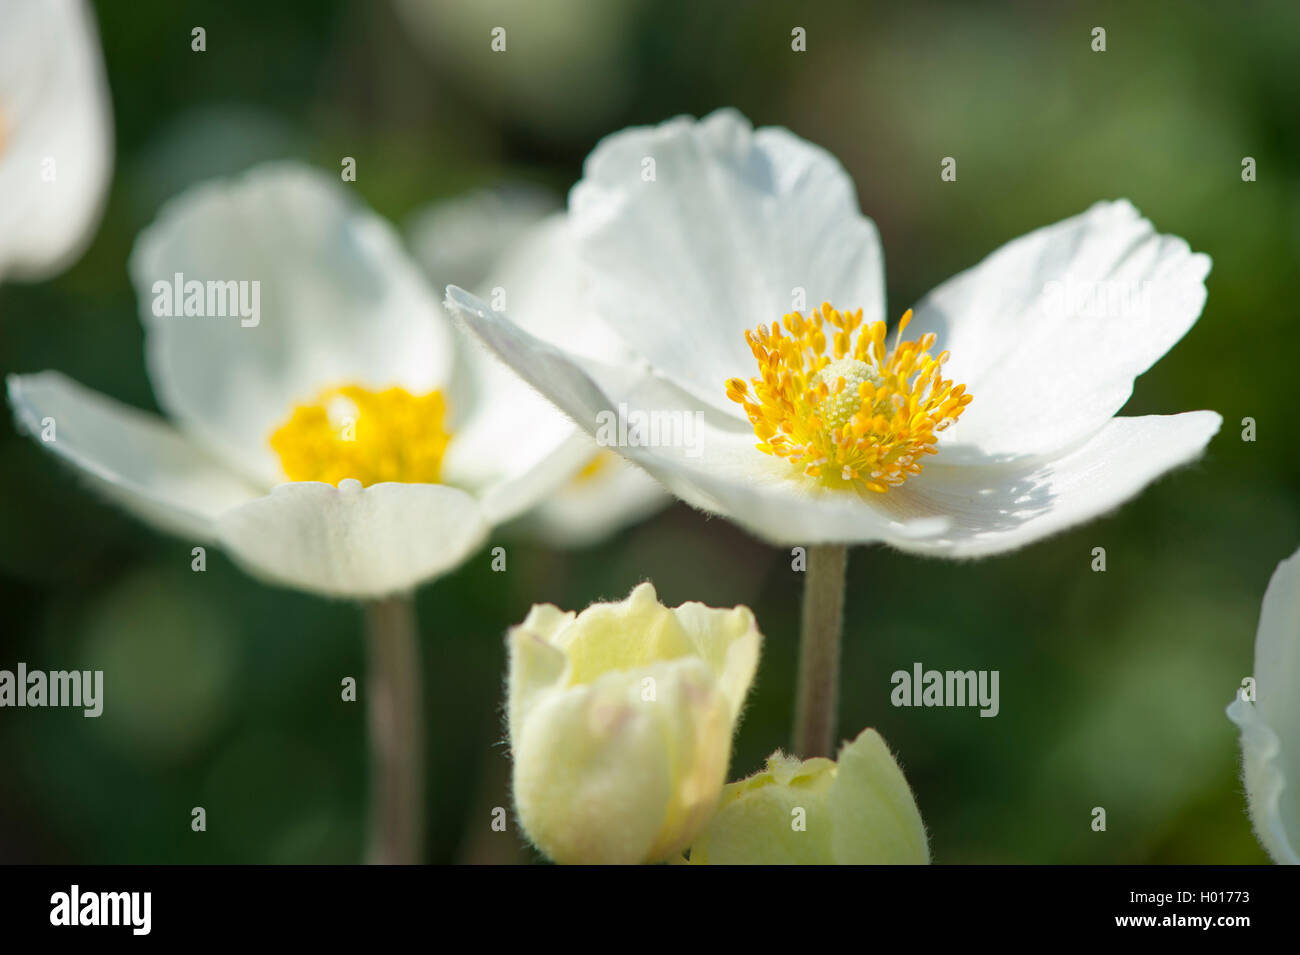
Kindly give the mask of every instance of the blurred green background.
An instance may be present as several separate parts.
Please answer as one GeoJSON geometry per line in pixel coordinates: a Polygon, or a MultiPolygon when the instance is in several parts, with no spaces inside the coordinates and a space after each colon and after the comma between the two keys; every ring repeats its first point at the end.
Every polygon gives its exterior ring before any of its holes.
{"type": "MultiPolygon", "coordinates": [[[[1226,421],[1202,462],[1168,477],[1109,517],[1009,556],[966,563],[916,559],[873,546],[850,557],[841,731],[876,726],[900,757],[942,862],[1264,862],[1244,813],[1235,729],[1222,712],[1251,666],[1259,604],[1273,566],[1300,544],[1299,454],[1290,362],[1300,344],[1294,290],[1300,247],[1300,128],[1295,115],[1300,9],[1295,3],[1002,4],[701,3],[696,0],[493,0],[477,3],[224,0],[208,3],[138,0],[97,5],[115,112],[117,163],[109,206],[96,239],[79,264],[49,284],[0,286],[0,372],[57,369],[131,404],[157,409],[144,371],[141,331],[125,264],[134,237],[166,198],[196,181],[288,155],[337,171],[342,155],[358,158],[358,191],[399,225],[427,202],[511,179],[567,190],[596,139],[621,127],[734,104],[758,124],[781,124],[829,149],[845,163],[884,239],[891,315],[1007,240],[1111,197],[1128,197],[1158,225],[1214,258],[1207,308],[1187,338],[1139,382],[1126,414],[1216,409],[1226,421]],[[973,709],[892,709],[888,674],[918,661],[935,668],[1001,671],[1001,715],[981,720],[973,709]],[[490,53],[488,30],[507,27],[508,53],[490,53]],[[958,157],[958,182],[940,182],[941,157],[958,157]],[[190,52],[190,28],[206,27],[208,52],[190,52]],[[808,52],[790,52],[792,27],[807,29],[808,52]],[[1242,157],[1258,160],[1258,182],[1241,182],[1242,157]],[[1091,807],[1107,808],[1108,831],[1091,831],[1091,807]],[[1088,569],[1095,546],[1107,548],[1107,573],[1088,569]],[[1091,52],[1092,27],[1107,28],[1107,52],[1091,52]],[[1258,441],[1240,440],[1245,416],[1258,421],[1258,441]]],[[[105,668],[107,708],[97,721],[72,710],[0,710],[0,860],[56,862],[350,862],[361,858],[366,774],[363,708],[339,700],[340,679],[363,674],[359,609],[257,584],[211,549],[206,574],[191,573],[189,544],[152,533],[88,494],[54,458],[14,431],[0,423],[0,666],[105,668]],[[190,807],[207,808],[208,832],[190,832],[190,807]]],[[[800,585],[788,555],[679,505],[599,548],[560,553],[493,535],[511,548],[508,574],[492,574],[486,552],[418,593],[427,700],[430,861],[533,861],[515,832],[491,832],[491,807],[509,804],[501,715],[504,630],[538,600],[576,609],[652,578],[665,602],[749,603],[768,637],[757,683],[736,743],[731,778],[754,772],[773,748],[788,744],[800,585]]]]}

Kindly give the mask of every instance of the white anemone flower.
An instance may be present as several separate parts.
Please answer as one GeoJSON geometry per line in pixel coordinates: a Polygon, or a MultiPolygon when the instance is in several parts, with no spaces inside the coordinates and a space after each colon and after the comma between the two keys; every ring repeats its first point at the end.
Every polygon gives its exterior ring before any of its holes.
{"type": "Polygon", "coordinates": [[[1256,638],[1253,694],[1239,693],[1226,712],[1241,730],[1244,780],[1252,822],[1260,843],[1278,864],[1300,864],[1300,705],[1300,550],[1279,564],[1264,595],[1256,638]]]}
{"type": "Polygon", "coordinates": [[[615,414],[680,421],[669,437],[629,429],[618,450],[691,505],[726,516],[774,544],[886,543],[908,551],[961,559],[1015,549],[1116,507],[1163,473],[1197,457],[1220,426],[1220,416],[1207,410],[1167,416],[1117,417],[1135,380],[1189,330],[1203,307],[1210,260],[1176,237],[1160,234],[1126,201],[1100,203],[1079,215],[1016,239],[923,297],[895,336],[886,336],[882,255],[875,225],[859,211],[852,181],[834,156],[781,128],[757,129],[732,109],[698,120],[685,117],[612,135],[595,148],[570,196],[567,220],[588,287],[573,309],[594,311],[623,342],[632,359],[612,362],[583,354],[581,341],[548,342],[459,288],[448,288],[447,304],[508,364],[593,435],[615,414]]]}
{"type": "MultiPolygon", "coordinates": [[[[410,245],[432,281],[441,288],[452,281],[471,288],[486,299],[508,307],[512,318],[533,334],[558,345],[571,344],[595,360],[613,363],[630,359],[626,348],[595,316],[572,308],[583,287],[575,252],[564,218],[550,194],[540,190],[520,186],[486,190],[433,204],[417,214],[408,230],[410,245]]],[[[582,547],[596,544],[663,509],[671,500],[658,482],[612,450],[604,449],[582,432],[590,454],[580,470],[515,522],[512,529],[552,546],[582,547]]],[[[530,387],[477,344],[465,357],[466,364],[498,394],[530,387]]],[[[537,412],[568,422],[549,403],[537,412]]]]}
{"type": "Polygon", "coordinates": [[[328,596],[370,598],[400,593],[457,566],[481,545],[491,527],[517,517],[584,464],[587,439],[522,384],[498,391],[471,376],[456,376],[455,330],[389,224],[352,199],[346,187],[329,175],[293,164],[271,164],[232,180],[202,184],[169,203],[138,239],[130,264],[146,334],[147,366],[157,399],[171,422],[121,404],[53,372],[9,377],[8,392],[18,424],[117,503],[154,526],[197,544],[216,542],[250,573],[276,583],[328,596]]]}
{"type": "Polygon", "coordinates": [[[59,272],[80,255],[100,217],[112,167],[112,119],[106,79],[94,17],[84,0],[0,0],[0,279],[42,280],[59,272]]]}

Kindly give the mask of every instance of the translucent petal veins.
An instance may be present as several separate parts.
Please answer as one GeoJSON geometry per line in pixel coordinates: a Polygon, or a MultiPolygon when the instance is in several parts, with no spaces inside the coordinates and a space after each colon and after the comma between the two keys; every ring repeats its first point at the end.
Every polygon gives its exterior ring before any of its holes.
{"type": "Polygon", "coordinates": [[[965,389],[940,375],[949,353],[931,354],[936,338],[931,332],[914,341],[900,340],[912,314],[910,310],[902,317],[892,351],[885,348],[886,326],[883,321],[863,325],[862,312],[839,312],[826,303],[807,317],[798,312],[786,314],[780,322],[744,333],[758,364],[758,375],[748,382],[736,377],[725,382],[728,398],[742,405],[759,439],[757,449],[800,466],[804,475],[831,485],[859,486],[882,493],[920,472],[923,455],[935,453],[936,435],[952,424],[973,398],[965,389]]]}
{"type": "Polygon", "coordinates": [[[289,419],[270,436],[271,448],[278,454],[286,477],[292,481],[319,481],[336,485],[351,477],[365,486],[384,482],[437,483],[450,434],[444,429],[445,401],[438,390],[419,397],[398,386],[376,392],[357,385],[344,385],[323,390],[312,402],[296,406],[289,419]]]}

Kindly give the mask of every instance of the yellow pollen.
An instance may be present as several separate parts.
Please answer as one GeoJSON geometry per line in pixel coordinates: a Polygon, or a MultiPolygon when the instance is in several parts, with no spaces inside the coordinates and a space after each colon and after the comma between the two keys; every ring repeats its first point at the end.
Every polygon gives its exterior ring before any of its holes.
{"type": "Polygon", "coordinates": [[[438,483],[444,453],[451,437],[444,427],[446,407],[442,393],[435,391],[419,397],[397,386],[379,392],[351,384],[324,389],[313,401],[296,406],[287,421],[272,433],[269,444],[279,456],[284,473],[290,481],[318,481],[336,485],[346,479],[355,479],[365,486],[383,482],[438,483]]]}
{"type": "Polygon", "coordinates": [[[902,317],[892,350],[885,347],[886,322],[863,323],[862,312],[838,312],[826,302],[807,317],[798,312],[784,315],[782,322],[744,333],[758,364],[759,376],[750,379],[732,378],[725,383],[727,396],[743,406],[759,440],[756,448],[800,466],[803,474],[833,486],[861,487],[882,493],[922,471],[921,457],[935,453],[936,435],[954,423],[972,399],[964,387],[940,375],[949,353],[930,354],[937,337],[931,332],[914,341],[902,341],[902,333],[912,319],[910,310],[902,317]]]}
{"type": "Polygon", "coordinates": [[[595,454],[573,478],[573,483],[581,485],[588,483],[605,474],[615,463],[617,455],[606,449],[602,449],[595,454]]]}

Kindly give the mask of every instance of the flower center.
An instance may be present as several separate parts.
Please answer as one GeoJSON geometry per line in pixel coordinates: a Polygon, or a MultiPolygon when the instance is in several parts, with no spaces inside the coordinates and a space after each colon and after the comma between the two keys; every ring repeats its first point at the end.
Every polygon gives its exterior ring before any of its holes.
{"type": "Polygon", "coordinates": [[[603,448],[593,456],[574,477],[573,483],[581,485],[593,481],[607,473],[615,464],[617,457],[615,453],[603,448]]]}
{"type": "Polygon", "coordinates": [[[443,456],[451,437],[444,427],[445,401],[439,390],[419,397],[397,386],[379,392],[351,384],[324,389],[312,402],[297,405],[286,422],[271,434],[270,445],[279,456],[283,470],[289,481],[318,481],[336,485],[350,477],[365,486],[383,482],[438,483],[443,456]]]}
{"type": "Polygon", "coordinates": [[[759,366],[759,378],[727,380],[727,396],[743,406],[759,440],[758,449],[802,466],[802,473],[832,486],[847,484],[882,493],[921,472],[921,456],[935,453],[936,435],[954,422],[973,398],[965,389],[940,375],[949,353],[930,355],[937,337],[931,332],[914,341],[901,340],[912,313],[902,316],[893,350],[886,350],[884,321],[863,325],[861,310],[841,313],[825,303],[808,317],[796,312],[784,316],[785,335],[779,323],[744,333],[759,366]]]}

